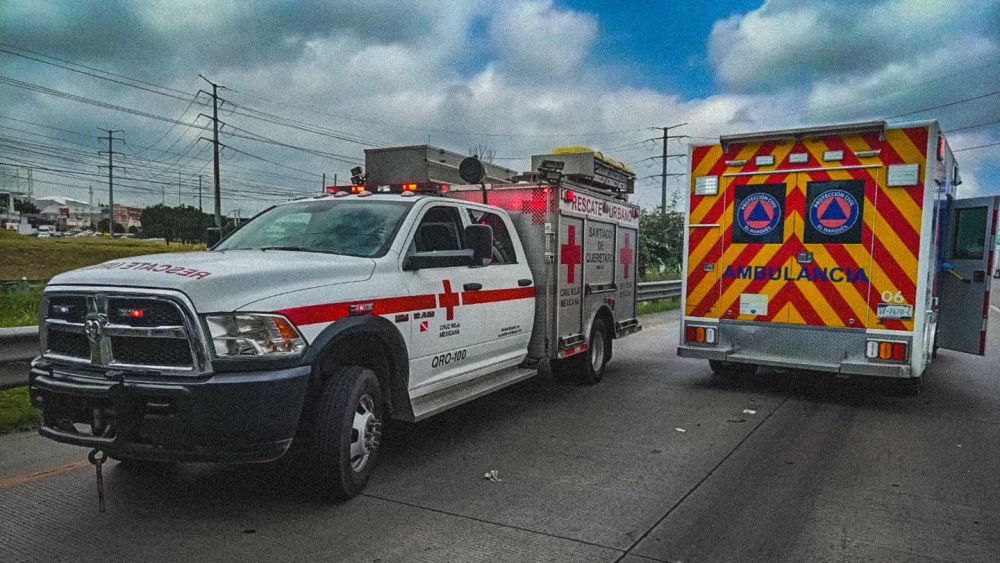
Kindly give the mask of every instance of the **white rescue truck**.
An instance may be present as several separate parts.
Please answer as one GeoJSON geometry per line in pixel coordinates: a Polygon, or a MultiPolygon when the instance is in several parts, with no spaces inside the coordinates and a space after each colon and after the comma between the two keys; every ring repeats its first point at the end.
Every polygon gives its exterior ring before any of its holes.
{"type": "MultiPolygon", "coordinates": [[[[320,493],[342,498],[357,494],[365,486],[377,458],[382,422],[391,417],[414,422],[535,375],[545,362],[590,384],[602,379],[614,339],[640,330],[636,312],[636,251],[639,210],[626,202],[633,177],[623,173],[627,185],[608,189],[592,172],[604,162],[597,154],[577,153],[539,163],[547,180],[475,185],[447,185],[425,175],[416,182],[359,185],[271,207],[206,252],[156,255],[112,261],[56,276],[44,291],[40,357],[32,363],[30,397],[43,414],[40,434],[61,442],[89,447],[137,467],[149,461],[268,461],[283,456],[293,445],[302,451],[320,493]],[[590,174],[559,174],[558,167],[589,158],[590,174]]],[[[475,159],[462,162],[464,176],[478,182],[484,167],[475,159]]]]}

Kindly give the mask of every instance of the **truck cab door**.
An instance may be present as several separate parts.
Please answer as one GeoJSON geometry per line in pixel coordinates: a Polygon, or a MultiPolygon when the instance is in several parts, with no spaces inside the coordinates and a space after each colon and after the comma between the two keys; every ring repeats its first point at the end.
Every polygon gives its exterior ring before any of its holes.
{"type": "MultiPolygon", "coordinates": [[[[427,298],[430,308],[413,312],[410,322],[410,390],[415,391],[466,373],[484,358],[482,346],[477,346],[474,312],[462,304],[462,292],[482,278],[482,272],[468,266],[451,266],[405,271],[403,277],[411,298],[427,298]]],[[[424,209],[408,240],[404,258],[414,252],[454,251],[464,248],[464,223],[459,205],[451,203],[434,203],[424,209]]]]}
{"type": "Polygon", "coordinates": [[[942,259],[939,269],[939,308],[937,345],[943,348],[984,356],[989,313],[991,277],[989,270],[992,265],[994,256],[993,252],[997,229],[997,211],[1000,206],[1000,197],[993,196],[950,201],[943,247],[940,252],[942,259]]]}

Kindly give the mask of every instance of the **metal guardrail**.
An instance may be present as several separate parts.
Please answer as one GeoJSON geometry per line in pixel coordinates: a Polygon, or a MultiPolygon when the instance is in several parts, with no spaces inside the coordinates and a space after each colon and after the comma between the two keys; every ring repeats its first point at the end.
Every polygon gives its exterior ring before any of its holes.
{"type": "Polygon", "coordinates": [[[0,328],[0,390],[26,384],[30,360],[39,355],[39,341],[38,326],[31,327],[0,328]]]}
{"type": "Polygon", "coordinates": [[[670,280],[668,281],[642,282],[638,283],[638,301],[642,302],[668,298],[679,298],[681,295],[682,280],[670,280]]]}

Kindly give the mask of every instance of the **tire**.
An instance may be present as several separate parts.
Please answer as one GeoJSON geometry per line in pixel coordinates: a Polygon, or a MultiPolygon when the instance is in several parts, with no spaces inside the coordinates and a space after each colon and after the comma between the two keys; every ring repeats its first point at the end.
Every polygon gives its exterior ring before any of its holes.
{"type": "Polygon", "coordinates": [[[376,376],[372,371],[356,366],[347,366],[335,370],[326,381],[317,402],[314,420],[314,438],[311,456],[311,477],[314,481],[314,489],[325,499],[345,500],[355,496],[365,487],[377,461],[384,407],[382,393],[376,376]]]}
{"type": "Polygon", "coordinates": [[[757,366],[753,364],[737,363],[718,360],[709,360],[709,364],[712,371],[717,375],[728,378],[733,377],[748,377],[754,375],[757,370],[757,366]]]}
{"type": "Polygon", "coordinates": [[[587,352],[581,356],[577,373],[577,377],[580,383],[588,385],[596,384],[603,379],[606,367],[611,355],[612,342],[605,322],[599,318],[594,320],[591,330],[587,352]]]}

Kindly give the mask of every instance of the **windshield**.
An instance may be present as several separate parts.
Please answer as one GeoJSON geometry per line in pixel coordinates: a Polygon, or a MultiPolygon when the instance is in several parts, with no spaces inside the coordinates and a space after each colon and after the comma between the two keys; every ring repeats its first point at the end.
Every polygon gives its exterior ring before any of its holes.
{"type": "Polygon", "coordinates": [[[327,253],[363,257],[376,257],[384,255],[412,204],[408,202],[368,201],[343,201],[326,199],[293,203],[279,206],[263,213],[245,225],[212,250],[288,250],[327,253]]]}

